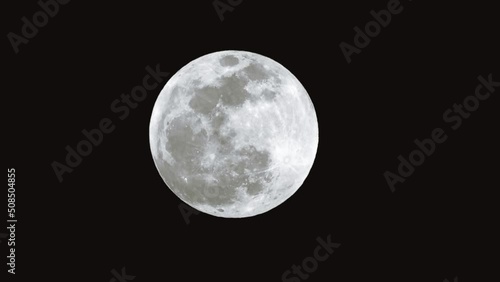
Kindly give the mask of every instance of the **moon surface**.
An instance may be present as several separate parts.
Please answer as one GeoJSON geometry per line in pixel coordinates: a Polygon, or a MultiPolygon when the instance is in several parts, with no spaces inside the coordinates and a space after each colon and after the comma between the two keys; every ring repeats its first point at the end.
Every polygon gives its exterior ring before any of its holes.
{"type": "Polygon", "coordinates": [[[220,51],[203,56],[190,62],[171,77],[157,98],[151,116],[149,134],[151,151],[156,167],[167,186],[183,201],[195,209],[214,216],[229,218],[240,218],[254,216],[268,211],[283,203],[299,189],[308,175],[316,156],[319,134],[315,109],[307,92],[295,76],[283,66],[270,58],[255,53],[243,51],[220,51]]]}

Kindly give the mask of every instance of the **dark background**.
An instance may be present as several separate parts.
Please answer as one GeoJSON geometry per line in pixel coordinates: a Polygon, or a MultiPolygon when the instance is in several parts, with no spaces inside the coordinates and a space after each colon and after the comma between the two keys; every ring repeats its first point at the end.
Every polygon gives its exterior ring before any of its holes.
{"type": "MultiPolygon", "coordinates": [[[[458,276],[460,281],[482,281],[496,277],[492,257],[496,252],[498,201],[494,196],[498,188],[498,92],[493,93],[455,132],[442,119],[443,112],[474,92],[478,76],[493,73],[493,80],[500,80],[497,11],[489,1],[437,3],[430,1],[401,1],[404,8],[348,65],[338,45],[343,41],[353,45],[354,26],[362,27],[372,19],[369,12],[386,8],[388,1],[337,1],[333,2],[277,1],[244,1],[220,21],[210,1],[74,1],[60,7],[59,13],[15,54],[6,36],[4,40],[3,100],[6,118],[3,137],[8,168],[16,168],[17,229],[16,280],[27,281],[29,276],[54,281],[110,281],[112,268],[119,272],[123,268],[138,281],[281,281],[282,273],[312,254],[318,237],[326,238],[329,233],[342,246],[311,275],[308,281],[441,281],[458,276]],[[285,203],[263,215],[242,219],[223,219],[204,214],[192,215],[187,225],[178,207],[180,200],[166,187],[156,169],[149,150],[148,128],[152,107],[166,80],[122,122],[110,109],[111,102],[141,83],[148,65],[173,74],[190,61],[208,53],[227,49],[244,50],[265,55],[283,64],[302,82],[314,103],[319,121],[320,139],[316,161],[304,185],[285,203]],[[428,138],[435,127],[445,128],[449,140],[437,146],[436,152],[392,193],[383,176],[385,170],[396,171],[399,155],[407,156],[415,147],[412,140],[428,138]],[[80,131],[94,129],[105,117],[112,119],[116,128],[60,184],[51,167],[52,161],[64,162],[66,144],[74,148],[83,137],[80,131]]],[[[2,15],[4,32],[20,33],[23,15],[29,18],[40,9],[35,0],[4,3],[2,15]]],[[[7,254],[6,242],[2,240],[2,262],[7,254]]]]}

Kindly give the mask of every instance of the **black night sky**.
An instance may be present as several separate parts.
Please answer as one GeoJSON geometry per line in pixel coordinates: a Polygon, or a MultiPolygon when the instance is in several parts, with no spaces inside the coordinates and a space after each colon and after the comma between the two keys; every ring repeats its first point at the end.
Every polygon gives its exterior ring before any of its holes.
{"type": "Polygon", "coordinates": [[[69,280],[88,281],[343,281],[432,282],[455,281],[487,281],[495,278],[498,268],[490,258],[499,251],[493,247],[499,234],[497,230],[498,142],[499,49],[497,11],[489,1],[441,3],[412,0],[343,1],[329,2],[224,0],[190,1],[97,1],[40,0],[8,2],[3,10],[3,70],[6,125],[3,136],[7,168],[16,170],[4,192],[3,222],[15,217],[15,234],[3,227],[0,232],[3,281],[69,280]],[[155,168],[149,145],[149,123],[154,102],[168,79],[187,63],[205,54],[225,50],[244,50],[264,55],[282,64],[298,78],[312,99],[319,123],[319,144],[315,162],[302,187],[282,205],[262,215],[240,219],[219,218],[187,209],[165,184],[155,168]],[[130,105],[123,100],[150,73],[154,84],[144,97],[130,105]],[[66,157],[84,139],[93,145],[86,156],[66,157]],[[11,249],[8,242],[15,242],[15,275],[8,272],[11,249]],[[15,216],[9,219],[9,199],[15,198],[15,216]],[[100,140],[90,140],[88,136],[97,129],[101,132],[100,140]],[[53,168],[56,161],[65,172],[60,178],[53,168]]]}

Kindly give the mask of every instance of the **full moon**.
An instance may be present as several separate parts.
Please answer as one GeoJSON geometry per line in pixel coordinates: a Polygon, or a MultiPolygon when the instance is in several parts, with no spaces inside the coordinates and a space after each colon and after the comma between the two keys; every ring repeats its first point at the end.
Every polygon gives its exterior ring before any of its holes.
{"type": "Polygon", "coordinates": [[[161,177],[174,194],[190,206],[200,211],[217,217],[240,218],[253,216],[264,213],[283,203],[297,191],[308,176],[316,155],[319,135],[316,113],[312,102],[306,90],[294,75],[283,66],[270,58],[255,53],[243,51],[221,51],[202,56],[189,63],[172,76],[160,93],[155,103],[150,121],[149,136],[152,157],[161,177]]]}

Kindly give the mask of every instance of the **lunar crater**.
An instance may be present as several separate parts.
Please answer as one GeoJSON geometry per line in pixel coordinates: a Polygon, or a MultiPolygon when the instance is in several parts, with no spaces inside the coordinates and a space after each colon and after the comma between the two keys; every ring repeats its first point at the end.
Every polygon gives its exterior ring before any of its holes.
{"type": "Polygon", "coordinates": [[[315,111],[307,92],[293,75],[278,63],[258,54],[241,51],[224,51],[206,55],[191,62],[174,75],[161,92],[154,106],[150,124],[150,141],[153,158],[159,173],[169,188],[182,200],[202,212],[221,217],[247,217],[265,212],[279,205],[296,192],[307,176],[315,158],[318,141],[318,128],[315,111]]]}

